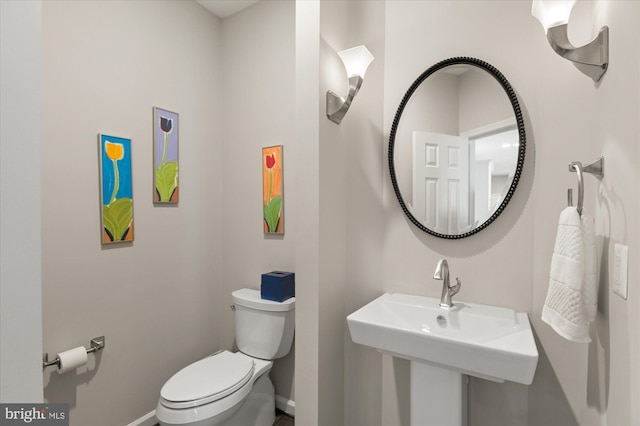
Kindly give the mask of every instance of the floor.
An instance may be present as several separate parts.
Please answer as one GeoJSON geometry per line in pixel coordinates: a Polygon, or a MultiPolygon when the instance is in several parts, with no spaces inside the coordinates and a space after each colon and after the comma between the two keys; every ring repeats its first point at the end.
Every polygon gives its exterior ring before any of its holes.
{"type": "Polygon", "coordinates": [[[279,410],[276,410],[276,418],[273,426],[294,426],[294,418],[279,410]]]}
{"type": "MultiPolygon", "coordinates": [[[[276,410],[276,417],[273,426],[294,426],[294,418],[279,410],[276,410]]],[[[158,422],[153,426],[159,426],[158,422]]]]}

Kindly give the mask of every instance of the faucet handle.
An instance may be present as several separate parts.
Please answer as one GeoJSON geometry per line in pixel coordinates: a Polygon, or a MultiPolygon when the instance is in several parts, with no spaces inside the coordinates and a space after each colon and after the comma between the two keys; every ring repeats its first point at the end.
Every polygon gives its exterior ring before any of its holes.
{"type": "Polygon", "coordinates": [[[458,293],[461,287],[461,282],[457,276],[456,278],[456,285],[450,287],[449,292],[450,296],[453,296],[458,293]]]}

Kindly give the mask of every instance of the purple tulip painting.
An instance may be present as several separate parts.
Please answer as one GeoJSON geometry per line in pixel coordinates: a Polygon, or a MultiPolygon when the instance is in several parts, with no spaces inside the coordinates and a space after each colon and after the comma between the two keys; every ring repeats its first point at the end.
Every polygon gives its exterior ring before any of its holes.
{"type": "Polygon", "coordinates": [[[178,175],[179,114],[155,107],[153,109],[153,136],[154,158],[154,203],[178,203],[179,194],[178,175]]]}

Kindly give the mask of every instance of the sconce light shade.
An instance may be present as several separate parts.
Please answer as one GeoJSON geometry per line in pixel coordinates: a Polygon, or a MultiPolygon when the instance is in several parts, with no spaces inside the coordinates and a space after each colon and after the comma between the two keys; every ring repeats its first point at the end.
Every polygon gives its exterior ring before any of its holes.
{"type": "Polygon", "coordinates": [[[548,41],[555,52],[564,58],[573,62],[574,66],[598,83],[608,68],[609,44],[609,31],[607,25],[601,28],[597,37],[587,44],[580,47],[573,46],[568,39],[567,33],[569,17],[577,0],[532,0],[532,15],[539,20],[545,30],[548,41]]]}
{"type": "Polygon", "coordinates": [[[347,77],[350,78],[356,76],[364,77],[368,67],[374,58],[365,46],[361,45],[356,47],[355,47],[338,52],[338,54],[345,66],[347,73],[347,77]]]}
{"type": "Polygon", "coordinates": [[[368,67],[374,58],[365,46],[363,45],[337,52],[343,62],[346,69],[349,82],[349,92],[346,98],[340,96],[331,91],[327,91],[326,100],[327,117],[335,123],[340,124],[344,116],[348,110],[354,97],[358,92],[362,84],[364,76],[368,67]]]}
{"type": "Polygon", "coordinates": [[[546,33],[549,28],[560,25],[568,24],[571,12],[577,0],[559,0],[555,1],[549,0],[533,0],[532,7],[532,15],[539,20],[544,28],[546,33]]]}

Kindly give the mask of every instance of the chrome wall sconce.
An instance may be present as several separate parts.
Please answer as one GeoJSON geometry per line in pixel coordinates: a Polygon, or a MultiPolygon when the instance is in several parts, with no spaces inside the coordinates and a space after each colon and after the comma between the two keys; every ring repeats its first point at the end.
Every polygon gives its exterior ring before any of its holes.
{"type": "Polygon", "coordinates": [[[573,46],[568,39],[567,30],[569,17],[577,0],[533,0],[532,7],[532,15],[539,20],[545,30],[549,42],[554,51],[564,58],[573,62],[574,66],[598,83],[608,68],[609,52],[609,31],[607,25],[601,28],[597,37],[587,44],[580,47],[573,46]]]}
{"type": "Polygon", "coordinates": [[[339,55],[346,69],[349,83],[349,91],[346,98],[337,95],[332,91],[327,91],[326,100],[327,117],[335,123],[340,124],[344,116],[348,110],[354,97],[358,92],[363,82],[364,76],[368,67],[374,58],[365,46],[361,45],[349,49],[338,52],[339,55]]]}

